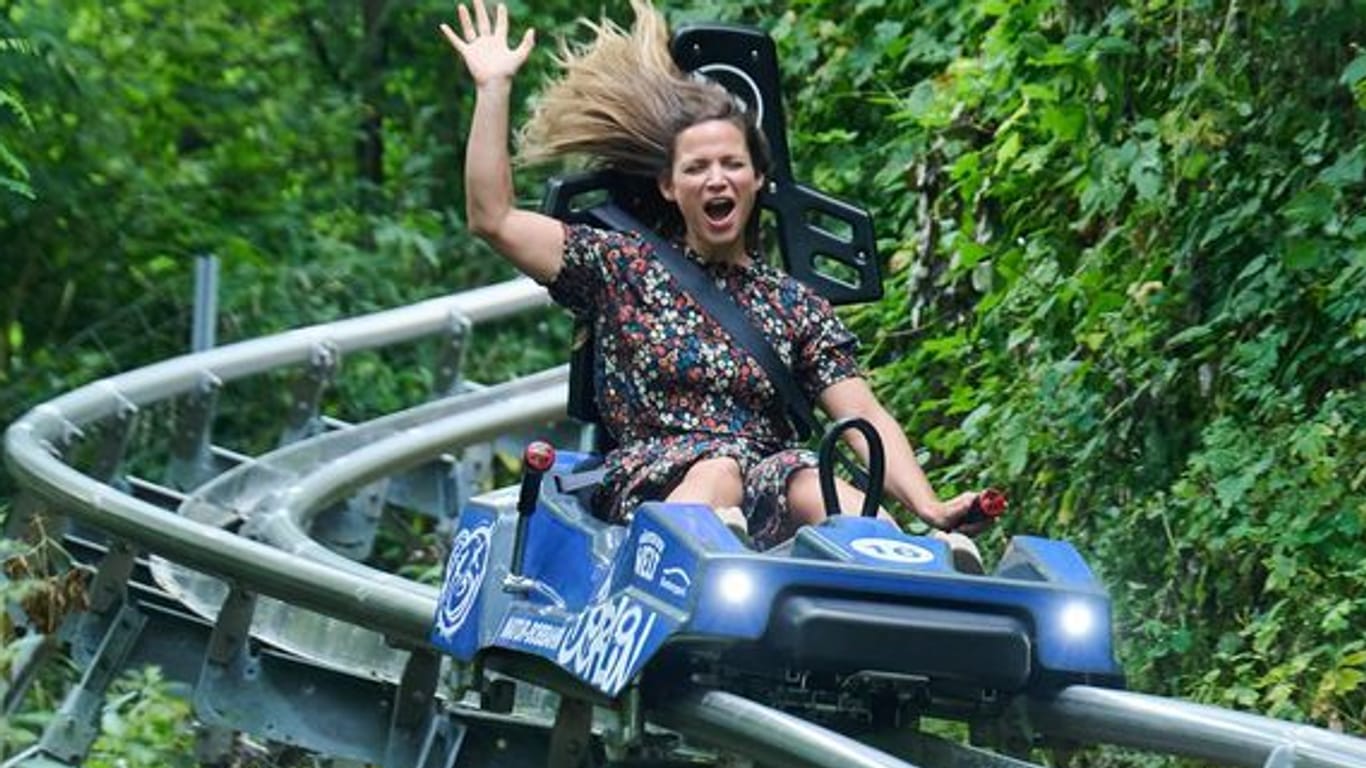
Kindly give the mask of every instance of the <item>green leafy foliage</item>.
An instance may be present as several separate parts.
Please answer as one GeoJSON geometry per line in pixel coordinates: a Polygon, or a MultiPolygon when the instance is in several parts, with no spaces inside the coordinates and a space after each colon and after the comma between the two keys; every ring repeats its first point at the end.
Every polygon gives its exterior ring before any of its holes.
{"type": "MultiPolygon", "coordinates": [[[[29,174],[26,166],[5,141],[7,122],[13,122],[26,131],[33,131],[32,118],[8,79],[0,81],[0,119],[9,118],[6,122],[0,122],[0,195],[16,195],[32,199],[33,193],[28,183],[29,174]]],[[[0,37],[0,60],[7,55],[32,54],[32,47],[23,38],[0,37]]]]}
{"type": "Polygon", "coordinates": [[[184,695],[177,695],[156,666],[137,670],[128,670],[111,685],[101,716],[101,734],[93,745],[85,764],[98,768],[118,768],[129,765],[164,766],[169,768],[198,765],[194,755],[194,729],[184,727],[192,715],[190,704],[184,695]]]}
{"type": "MultiPolygon", "coordinates": [[[[8,280],[0,291],[0,419],[7,421],[52,391],[179,353],[187,344],[194,257],[210,252],[222,259],[219,340],[225,342],[402,304],[511,277],[512,269],[466,233],[463,224],[463,130],[473,93],[458,61],[435,27],[452,13],[449,4],[215,3],[191,5],[157,1],[114,4],[27,0],[0,8],[0,40],[23,40],[24,57],[5,48],[4,92],[43,93],[20,114],[35,129],[0,136],[7,150],[25,159],[33,200],[10,196],[0,208],[0,241],[8,280]]],[[[544,30],[567,29],[578,10],[561,2],[512,11],[544,30]]],[[[540,56],[528,77],[547,70],[550,56],[540,56]]],[[[491,379],[508,374],[496,368],[472,373],[491,379]]],[[[380,392],[379,408],[395,402],[380,392]]],[[[535,176],[523,186],[534,196],[535,176]]]]}
{"type": "Polygon", "coordinates": [[[880,391],[926,449],[940,490],[998,484],[1008,488],[1018,512],[1005,527],[1073,539],[1100,570],[1118,599],[1121,653],[1134,686],[1365,731],[1366,706],[1359,641],[1363,584],[1363,415],[1366,411],[1366,223],[1363,219],[1363,3],[1261,4],[884,2],[796,2],[774,21],[757,2],[727,13],[769,24],[786,66],[798,174],[850,198],[872,202],[892,276],[884,302],[852,312],[880,391]]]}

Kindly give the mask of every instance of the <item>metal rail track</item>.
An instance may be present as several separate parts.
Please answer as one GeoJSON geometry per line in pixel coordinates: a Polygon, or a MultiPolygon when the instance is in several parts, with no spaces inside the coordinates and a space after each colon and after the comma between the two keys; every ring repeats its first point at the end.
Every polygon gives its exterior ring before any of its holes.
{"type": "MultiPolygon", "coordinates": [[[[91,669],[110,663],[113,645],[126,645],[120,660],[146,657],[156,641],[118,628],[129,615],[126,585],[134,553],[145,550],[167,561],[151,568],[167,592],[205,618],[185,646],[204,657],[196,700],[212,726],[266,729],[271,736],[307,745],[336,746],[334,753],[388,765],[462,765],[506,746],[505,729],[531,727],[434,699],[441,663],[424,640],[435,602],[435,590],[354,562],[315,542],[307,532],[323,510],[366,487],[459,447],[563,416],[566,384],[562,369],[421,406],[347,429],[315,434],[254,458],[206,450],[213,400],[201,409],[199,454],[179,457],[182,466],[203,466],[226,455],[235,466],[203,472],[183,491],[132,488],[118,476],[128,423],[140,409],[176,398],[196,398],[242,378],[313,364],[324,358],[439,336],[457,322],[485,322],[546,304],[543,290],[524,279],[388,312],[310,328],[174,359],[96,382],[39,405],[7,429],[5,461],[25,492],[8,522],[15,533],[27,516],[47,510],[103,532],[115,543],[99,568],[93,614],[102,643],[88,651],[91,669]],[[364,679],[366,691],[392,691],[379,726],[356,729],[379,746],[317,735],[305,712],[285,722],[242,713],[236,721],[224,714],[224,703],[250,710],[253,696],[298,697],[332,673],[337,691],[353,691],[342,678],[364,679]],[[74,445],[108,425],[121,426],[93,468],[79,469],[68,458],[74,445]],[[307,638],[335,634],[357,644],[356,633],[369,633],[374,654],[337,658],[335,648],[318,650],[307,638]],[[326,623],[298,638],[283,630],[301,608],[326,623]],[[247,634],[263,638],[272,648],[268,655],[249,646],[247,634]]],[[[1366,767],[1366,741],[1314,728],[1152,696],[1076,686],[1021,702],[1020,713],[1040,734],[1087,743],[1110,743],[1241,766],[1366,767]]],[[[878,749],[726,692],[700,691],[665,702],[645,714],[651,722],[728,751],[773,765],[903,767],[911,755],[936,754],[942,764],[1020,766],[1020,761],[948,744],[927,750],[878,749]]],[[[80,743],[45,736],[44,742],[5,765],[80,762],[80,743]]],[[[72,722],[104,689],[91,679],[62,715],[72,722]]],[[[544,759],[546,746],[501,757],[529,762],[544,759]]]]}

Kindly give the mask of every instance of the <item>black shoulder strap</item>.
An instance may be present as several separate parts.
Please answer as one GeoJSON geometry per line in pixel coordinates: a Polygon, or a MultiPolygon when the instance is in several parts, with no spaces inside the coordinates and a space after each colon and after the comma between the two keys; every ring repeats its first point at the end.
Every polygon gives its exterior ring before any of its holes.
{"type": "Polygon", "coordinates": [[[732,338],[751,354],[764,370],[783,403],[787,415],[800,440],[808,440],[817,430],[812,404],[798,385],[791,371],[757,328],[752,324],[732,298],[719,289],[700,268],[686,257],[677,246],[647,228],[641,227],[624,211],[611,202],[593,207],[593,213],[605,224],[621,231],[634,230],[653,250],[662,263],[704,310],[728,332],[732,338]]]}

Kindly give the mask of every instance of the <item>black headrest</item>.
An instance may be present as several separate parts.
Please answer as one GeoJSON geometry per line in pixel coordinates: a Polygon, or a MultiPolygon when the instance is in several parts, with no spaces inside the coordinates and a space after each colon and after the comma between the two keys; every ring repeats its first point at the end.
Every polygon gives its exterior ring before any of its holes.
{"type": "MultiPolygon", "coordinates": [[[[878,299],[883,294],[872,219],[866,210],[835,199],[793,180],[782,105],[776,48],[768,34],[753,28],[718,24],[697,24],[678,28],[670,46],[675,60],[683,70],[701,73],[724,85],[756,112],[773,156],[767,185],[759,199],[759,207],[771,213],[784,270],[835,304],[861,303],[878,299]]],[[[639,179],[606,170],[552,179],[542,207],[547,213],[567,221],[607,225],[593,214],[593,207],[608,199],[632,214],[644,226],[659,218],[648,206],[658,202],[654,179],[639,179]]]]}

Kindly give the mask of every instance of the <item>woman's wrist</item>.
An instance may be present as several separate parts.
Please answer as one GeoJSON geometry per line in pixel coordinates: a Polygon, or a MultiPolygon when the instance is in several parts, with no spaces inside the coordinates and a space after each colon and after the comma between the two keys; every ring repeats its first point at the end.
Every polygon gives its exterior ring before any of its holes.
{"type": "Polygon", "coordinates": [[[502,95],[510,92],[514,76],[512,73],[487,76],[479,79],[475,81],[476,93],[481,95],[487,92],[493,94],[502,95]]]}
{"type": "Polygon", "coordinates": [[[899,489],[891,493],[907,509],[914,513],[921,520],[935,529],[943,529],[945,524],[945,505],[931,489],[923,489],[919,494],[899,489]]]}
{"type": "Polygon", "coordinates": [[[934,529],[941,530],[947,530],[947,522],[946,505],[937,498],[933,498],[921,504],[917,509],[918,516],[934,529]]]}

